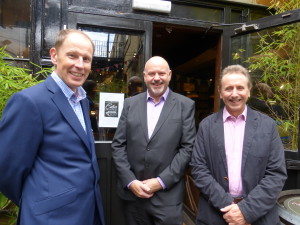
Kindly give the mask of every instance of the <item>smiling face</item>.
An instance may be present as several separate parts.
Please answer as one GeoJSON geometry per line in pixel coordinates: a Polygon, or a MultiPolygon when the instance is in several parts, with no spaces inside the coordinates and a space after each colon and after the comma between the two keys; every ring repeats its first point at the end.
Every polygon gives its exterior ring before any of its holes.
{"type": "Polygon", "coordinates": [[[88,38],[83,35],[79,33],[70,33],[63,42],[59,48],[51,48],[50,51],[51,60],[55,67],[54,72],[63,80],[66,85],[76,93],[77,92],[77,88],[83,84],[87,78],[91,69],[92,60],[93,54],[93,46],[91,42],[88,38]]]}
{"type": "Polygon", "coordinates": [[[250,93],[249,80],[245,75],[237,73],[229,73],[231,74],[227,74],[222,78],[221,82],[221,86],[219,91],[220,93],[220,98],[223,99],[225,105],[228,112],[233,116],[237,118],[240,114],[242,114],[246,106],[246,103],[249,97],[250,97],[250,93]]]}
{"type": "Polygon", "coordinates": [[[148,60],[145,66],[144,77],[144,81],[148,89],[149,93],[150,96],[157,102],[158,102],[160,98],[165,92],[166,91],[170,81],[172,73],[167,62],[163,58],[156,56],[148,60]]]}

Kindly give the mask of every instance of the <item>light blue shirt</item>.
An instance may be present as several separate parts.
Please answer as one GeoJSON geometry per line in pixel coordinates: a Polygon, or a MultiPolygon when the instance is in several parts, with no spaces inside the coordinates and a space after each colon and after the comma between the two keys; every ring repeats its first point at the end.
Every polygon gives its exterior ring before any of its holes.
{"type": "Polygon", "coordinates": [[[58,75],[54,72],[51,75],[54,80],[56,83],[60,88],[66,97],[68,101],[73,109],[83,128],[86,133],[86,127],[82,110],[80,102],[82,99],[86,98],[86,93],[84,89],[80,86],[77,90],[77,95],[70,89],[58,75]]]}

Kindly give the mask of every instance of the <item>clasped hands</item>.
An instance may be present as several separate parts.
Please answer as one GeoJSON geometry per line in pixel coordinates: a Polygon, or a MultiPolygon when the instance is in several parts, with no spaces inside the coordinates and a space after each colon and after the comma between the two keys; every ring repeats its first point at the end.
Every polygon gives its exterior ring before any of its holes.
{"type": "Polygon", "coordinates": [[[219,210],[224,213],[223,217],[226,222],[230,225],[251,225],[247,223],[238,205],[234,203],[232,203],[232,204],[225,207],[219,210]]]}
{"type": "Polygon", "coordinates": [[[152,178],[142,181],[136,180],[131,183],[129,187],[129,188],[137,197],[142,198],[151,198],[154,194],[157,191],[162,189],[162,187],[157,178],[152,178]]]}

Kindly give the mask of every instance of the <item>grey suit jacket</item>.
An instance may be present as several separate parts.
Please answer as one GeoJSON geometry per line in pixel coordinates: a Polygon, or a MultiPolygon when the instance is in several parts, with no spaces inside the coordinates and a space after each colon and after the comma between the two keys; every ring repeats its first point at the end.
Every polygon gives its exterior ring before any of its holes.
{"type": "Polygon", "coordinates": [[[146,92],[140,94],[129,98],[125,99],[124,106],[117,130],[112,143],[113,157],[116,167],[119,179],[119,193],[121,198],[125,200],[134,200],[138,198],[127,188],[128,184],[134,180],[143,180],[151,178],[160,177],[166,186],[165,190],[158,191],[151,199],[152,203],[158,205],[175,205],[183,201],[183,196],[184,184],[182,178],[190,160],[195,134],[194,109],[194,102],[186,97],[175,93],[170,90],[156,126],[150,139],[148,138],[147,119],[147,96],[146,92]]]}
{"type": "MultiPolygon", "coordinates": [[[[248,222],[253,225],[272,225],[279,224],[279,219],[276,206],[276,201],[287,177],[284,156],[284,150],[278,133],[276,124],[271,118],[248,107],[247,114],[242,157],[242,170],[243,200],[237,204],[248,222]]],[[[201,190],[201,196],[199,202],[197,220],[197,224],[227,224],[223,219],[219,209],[231,204],[233,200],[229,192],[228,176],[224,140],[223,114],[223,110],[206,118],[201,123],[196,138],[191,161],[193,179],[196,185],[201,190]]]]}

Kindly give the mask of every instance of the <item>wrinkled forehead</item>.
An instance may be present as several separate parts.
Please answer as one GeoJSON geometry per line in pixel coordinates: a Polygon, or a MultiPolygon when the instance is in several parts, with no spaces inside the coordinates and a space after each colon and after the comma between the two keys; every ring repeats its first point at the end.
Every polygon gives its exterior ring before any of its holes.
{"type": "Polygon", "coordinates": [[[229,73],[223,74],[219,82],[219,88],[220,90],[224,81],[224,78],[229,76],[231,76],[229,75],[234,76],[238,78],[242,78],[241,77],[246,79],[247,85],[250,90],[251,88],[252,87],[250,78],[246,75],[242,73],[231,72],[229,73]]]}

